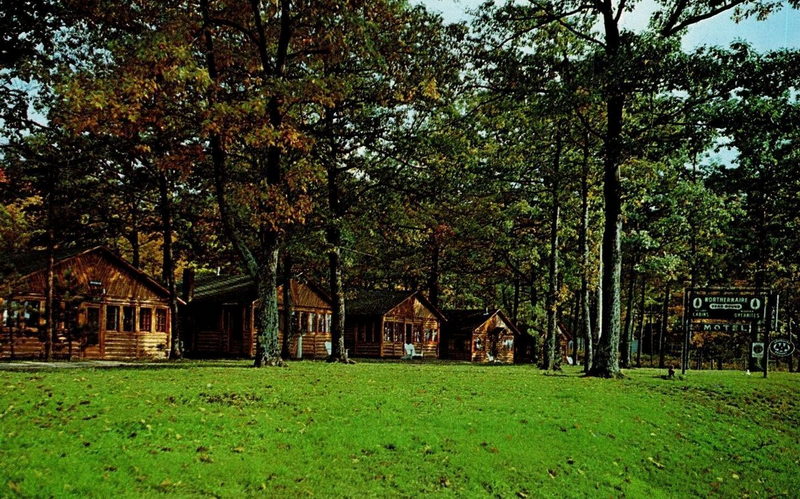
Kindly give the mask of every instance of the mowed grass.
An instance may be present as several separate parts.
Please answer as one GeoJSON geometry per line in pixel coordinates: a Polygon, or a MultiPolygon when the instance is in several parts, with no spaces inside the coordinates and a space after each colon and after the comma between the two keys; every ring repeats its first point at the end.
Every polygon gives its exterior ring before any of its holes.
{"type": "Polygon", "coordinates": [[[663,380],[658,370],[631,370],[623,380],[588,379],[573,368],[560,375],[546,375],[531,366],[479,366],[466,364],[361,362],[356,365],[331,365],[320,362],[296,362],[288,368],[252,369],[247,362],[184,363],[173,365],[107,369],[67,369],[30,372],[0,372],[0,496],[150,496],[166,493],[184,496],[339,496],[434,495],[525,497],[547,496],[662,497],[703,496],[797,496],[800,483],[800,375],[774,372],[767,380],[737,372],[691,372],[685,379],[663,380]]]}

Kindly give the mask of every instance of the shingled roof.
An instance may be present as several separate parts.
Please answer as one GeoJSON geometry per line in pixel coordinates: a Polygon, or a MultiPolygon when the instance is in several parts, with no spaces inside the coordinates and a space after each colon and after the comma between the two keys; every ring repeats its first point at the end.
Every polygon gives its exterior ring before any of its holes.
{"type": "Polygon", "coordinates": [[[356,296],[346,302],[346,315],[377,316],[384,315],[408,298],[415,297],[436,315],[440,320],[445,321],[445,316],[422,294],[418,291],[376,290],[363,290],[358,292],[356,296]]]}
{"type": "MultiPolygon", "coordinates": [[[[199,301],[229,297],[236,297],[244,295],[254,300],[256,299],[257,289],[255,282],[249,275],[199,275],[195,280],[194,289],[192,300],[199,301]]],[[[298,284],[306,287],[330,304],[332,301],[327,291],[315,283],[310,281],[298,281],[294,279],[292,281],[298,284]]]]}
{"type": "Polygon", "coordinates": [[[383,315],[415,293],[407,291],[385,290],[362,290],[355,297],[346,302],[346,309],[348,314],[357,315],[383,315]]]}
{"type": "Polygon", "coordinates": [[[195,280],[195,284],[193,296],[194,301],[202,300],[220,296],[238,294],[251,293],[255,297],[256,289],[256,285],[250,276],[244,275],[225,275],[221,276],[213,275],[198,276],[195,280]]]}

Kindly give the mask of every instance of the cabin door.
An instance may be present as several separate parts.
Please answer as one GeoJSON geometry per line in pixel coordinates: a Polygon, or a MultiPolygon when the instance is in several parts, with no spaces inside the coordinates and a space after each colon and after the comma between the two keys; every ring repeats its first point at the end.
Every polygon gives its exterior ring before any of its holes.
{"type": "Polygon", "coordinates": [[[503,332],[503,328],[495,328],[489,332],[488,337],[488,348],[487,352],[492,356],[492,358],[496,359],[499,353],[499,349],[500,337],[503,332]]]}
{"type": "Polygon", "coordinates": [[[89,306],[86,310],[86,326],[85,341],[83,344],[83,353],[85,356],[88,352],[92,356],[97,356],[101,355],[100,307],[96,306],[89,306]]]}
{"type": "Polygon", "coordinates": [[[243,330],[242,309],[237,306],[225,306],[223,309],[223,329],[225,337],[228,339],[227,346],[227,353],[237,355],[242,354],[244,344],[243,337],[243,330]]]}
{"type": "Polygon", "coordinates": [[[409,344],[413,342],[412,333],[413,335],[413,325],[411,324],[405,324],[405,344],[409,344]]]}

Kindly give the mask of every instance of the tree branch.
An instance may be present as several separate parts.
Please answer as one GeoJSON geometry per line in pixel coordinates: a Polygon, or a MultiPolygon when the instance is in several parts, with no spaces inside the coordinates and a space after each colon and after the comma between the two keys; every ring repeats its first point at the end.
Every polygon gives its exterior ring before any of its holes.
{"type": "Polygon", "coordinates": [[[729,10],[745,2],[747,0],[734,0],[730,3],[722,5],[704,13],[693,15],[678,23],[680,16],[685,10],[688,0],[681,0],[676,6],[676,8],[660,31],[660,34],[664,37],[671,36],[683,29],[699,22],[713,17],[721,13],[729,10]]]}

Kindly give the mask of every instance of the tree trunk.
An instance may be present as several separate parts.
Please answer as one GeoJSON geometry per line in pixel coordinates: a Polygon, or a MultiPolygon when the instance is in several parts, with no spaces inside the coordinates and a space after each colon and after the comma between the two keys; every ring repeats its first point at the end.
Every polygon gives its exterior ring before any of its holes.
{"type": "Polygon", "coordinates": [[[670,295],[670,283],[668,280],[665,284],[663,302],[661,326],[659,332],[659,368],[665,368],[665,360],[664,341],[667,333],[670,295]]]}
{"type": "Polygon", "coordinates": [[[175,278],[175,271],[172,246],[172,211],[169,180],[165,172],[159,172],[159,209],[161,217],[163,242],[162,247],[162,280],[165,284],[169,292],[171,342],[170,359],[179,359],[183,357],[177,293],[175,278]]]}
{"type": "Polygon", "coordinates": [[[577,333],[580,320],[580,294],[574,294],[573,298],[574,300],[574,305],[572,309],[571,316],[570,333],[572,336],[572,348],[571,355],[574,363],[577,364],[578,354],[578,338],[577,333]]]}
{"type": "Polygon", "coordinates": [[[440,246],[435,234],[431,234],[430,238],[431,250],[431,265],[428,280],[428,293],[430,302],[436,307],[439,308],[439,291],[440,269],[440,246]]]}
{"type": "MultiPolygon", "coordinates": [[[[332,349],[328,362],[348,362],[347,353],[345,346],[345,316],[346,306],[344,296],[341,251],[343,243],[341,226],[345,211],[341,198],[339,172],[337,160],[339,155],[333,124],[335,117],[335,110],[328,108],[325,115],[325,138],[329,147],[328,152],[326,173],[327,173],[328,207],[330,214],[326,231],[326,237],[328,245],[329,283],[333,305],[331,336],[332,349]]],[[[438,265],[438,260],[434,263],[438,265]]]]}
{"type": "Polygon", "coordinates": [[[48,193],[47,238],[47,260],[45,290],[45,359],[48,363],[53,360],[53,353],[55,333],[54,312],[54,276],[55,254],[54,208],[52,199],[53,193],[48,193]]]}
{"type": "Polygon", "coordinates": [[[622,195],[620,175],[621,153],[621,139],[623,123],[624,95],[618,75],[609,74],[616,65],[621,44],[618,23],[610,1],[604,3],[602,9],[604,23],[605,37],[606,72],[608,79],[605,90],[607,127],[604,142],[605,149],[604,160],[604,205],[605,218],[603,240],[603,275],[602,279],[603,299],[603,310],[601,322],[602,334],[590,374],[603,377],[619,376],[618,350],[620,331],[620,292],[622,219],[621,214],[622,195]]]}
{"type": "MultiPolygon", "coordinates": [[[[227,203],[226,194],[226,168],[227,158],[221,135],[212,131],[209,135],[209,143],[214,171],[215,192],[224,230],[239,254],[248,272],[256,283],[259,302],[256,317],[257,340],[254,366],[283,365],[278,340],[279,317],[277,305],[277,273],[278,259],[281,242],[280,236],[267,223],[258,228],[259,242],[251,247],[245,239],[236,223],[236,216],[227,203]]],[[[280,0],[280,30],[274,61],[269,57],[260,3],[256,0],[250,1],[255,29],[255,41],[265,79],[274,78],[278,80],[283,78],[291,35],[291,0],[280,0]]],[[[200,8],[203,21],[205,60],[211,83],[208,88],[207,99],[212,104],[217,103],[216,84],[219,76],[215,56],[214,41],[210,28],[212,24],[208,0],[200,0],[200,8]]],[[[281,159],[281,148],[275,144],[267,148],[265,162],[259,174],[267,185],[278,185],[282,182],[281,159]]],[[[282,123],[282,96],[274,93],[267,103],[269,123],[274,130],[280,130],[282,123]]]]}
{"type": "Polygon", "coordinates": [[[654,343],[653,320],[653,314],[651,310],[651,314],[648,321],[648,327],[649,349],[650,363],[650,367],[654,367],[654,343]]]}
{"type": "Polygon", "coordinates": [[[593,348],[590,303],[589,278],[589,245],[588,241],[589,209],[589,140],[587,136],[584,142],[581,184],[581,221],[579,237],[581,272],[581,335],[584,340],[584,372],[588,373],[592,366],[593,348]]]}
{"type": "Polygon", "coordinates": [[[256,281],[259,304],[256,312],[257,320],[257,331],[256,354],[254,365],[256,367],[283,365],[280,355],[280,348],[278,342],[279,321],[277,297],[278,278],[279,240],[277,235],[271,234],[264,238],[263,244],[264,264],[259,270],[256,281]]]}
{"type": "Polygon", "coordinates": [[[631,334],[634,296],[635,292],[636,274],[634,271],[634,263],[631,261],[630,270],[630,274],[627,293],[626,313],[624,329],[620,344],[620,366],[623,368],[630,368],[631,334]]]}
{"type": "Polygon", "coordinates": [[[640,295],[638,325],[637,361],[636,360],[637,368],[641,368],[641,356],[643,345],[643,337],[645,317],[645,304],[646,282],[645,276],[641,275],[641,284],[640,295]]]}
{"type": "Polygon", "coordinates": [[[598,347],[603,331],[602,325],[603,305],[603,249],[601,244],[599,251],[598,266],[598,280],[594,294],[594,321],[592,326],[593,336],[593,355],[592,362],[594,367],[595,358],[598,354],[599,349],[598,347]]]}
{"type": "Polygon", "coordinates": [[[521,284],[519,275],[515,272],[514,285],[514,293],[511,313],[514,324],[517,325],[518,321],[518,316],[520,301],[520,292],[521,284]]]}
{"type": "Polygon", "coordinates": [[[548,282],[548,291],[546,307],[547,311],[547,338],[545,346],[545,356],[543,364],[543,368],[547,370],[554,370],[559,368],[556,358],[559,354],[558,343],[557,311],[558,303],[558,274],[560,209],[559,188],[559,173],[561,150],[562,146],[560,132],[557,130],[551,185],[551,194],[552,200],[551,217],[550,252],[548,282]]]}
{"type": "MultiPolygon", "coordinates": [[[[540,336],[540,330],[531,327],[529,330],[529,334],[532,339],[532,355],[531,355],[533,363],[539,365],[540,363],[540,355],[541,351],[540,344],[541,337],[540,336]]],[[[538,289],[536,285],[536,274],[533,269],[531,272],[530,289],[530,297],[531,309],[535,310],[538,303],[539,297],[538,289]]]]}
{"type": "Polygon", "coordinates": [[[334,362],[348,362],[344,341],[345,319],[345,302],[343,292],[343,281],[342,276],[340,246],[341,248],[341,232],[338,226],[331,226],[328,230],[328,241],[331,246],[329,253],[329,274],[331,294],[333,303],[332,326],[331,332],[332,338],[332,349],[329,361],[334,362]]]}
{"type": "Polygon", "coordinates": [[[283,310],[282,326],[283,335],[281,345],[281,357],[286,360],[291,359],[291,353],[289,349],[291,339],[294,335],[292,318],[294,314],[294,306],[292,298],[291,287],[293,260],[290,254],[284,253],[282,265],[282,288],[283,310]]]}
{"type": "Polygon", "coordinates": [[[134,267],[139,268],[141,267],[140,246],[139,235],[139,231],[137,228],[133,228],[129,233],[128,238],[130,244],[132,248],[132,258],[131,263],[134,267]]]}

